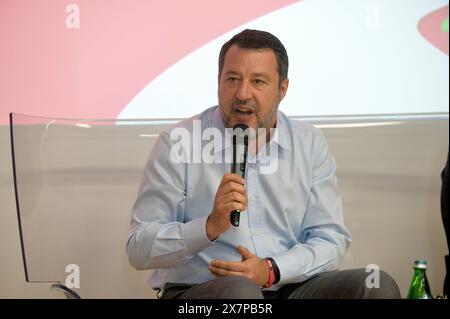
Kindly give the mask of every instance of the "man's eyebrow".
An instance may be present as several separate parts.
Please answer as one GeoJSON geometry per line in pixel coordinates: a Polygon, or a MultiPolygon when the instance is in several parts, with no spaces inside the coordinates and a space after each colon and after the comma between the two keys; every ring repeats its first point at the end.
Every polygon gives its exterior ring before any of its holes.
{"type": "Polygon", "coordinates": [[[235,71],[230,70],[226,72],[225,71],[225,75],[239,75],[239,73],[235,71]]]}
{"type": "MultiPolygon", "coordinates": [[[[270,76],[266,73],[262,72],[260,73],[254,73],[253,72],[252,77],[261,77],[266,79],[270,79],[270,76]]],[[[225,71],[225,75],[240,75],[240,73],[235,71],[230,70],[226,72],[225,71]]]]}
{"type": "Polygon", "coordinates": [[[260,77],[268,79],[270,79],[270,76],[266,73],[253,73],[252,76],[256,77],[260,77]]]}

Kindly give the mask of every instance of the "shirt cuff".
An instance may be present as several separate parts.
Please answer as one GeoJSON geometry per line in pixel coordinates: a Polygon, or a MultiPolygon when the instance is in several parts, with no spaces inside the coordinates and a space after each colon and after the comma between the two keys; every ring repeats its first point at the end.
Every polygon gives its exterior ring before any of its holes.
{"type": "Polygon", "coordinates": [[[301,274],[304,274],[307,267],[308,263],[312,263],[312,257],[311,252],[307,249],[303,249],[297,246],[295,253],[291,251],[288,251],[284,253],[273,256],[272,257],[275,261],[279,269],[280,275],[280,280],[277,285],[281,284],[285,284],[295,282],[302,282],[309,279],[301,274]],[[298,258],[299,254],[303,258],[298,258]]]}
{"type": "Polygon", "coordinates": [[[198,218],[188,222],[181,225],[183,235],[185,244],[188,250],[193,254],[195,254],[200,251],[212,244],[212,243],[208,238],[206,232],[206,223],[208,216],[204,217],[198,218]]]}

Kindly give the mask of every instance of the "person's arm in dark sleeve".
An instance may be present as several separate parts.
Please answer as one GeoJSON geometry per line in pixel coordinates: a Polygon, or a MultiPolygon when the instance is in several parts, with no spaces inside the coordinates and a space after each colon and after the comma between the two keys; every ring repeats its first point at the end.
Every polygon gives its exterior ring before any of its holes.
{"type": "MultiPolygon", "coordinates": [[[[449,168],[448,156],[446,165],[441,174],[442,183],[441,190],[441,212],[442,220],[446,236],[447,242],[447,246],[450,251],[450,240],[449,238],[450,234],[448,205],[449,173],[450,175],[449,168]]],[[[446,270],[446,274],[444,282],[444,295],[449,295],[450,291],[450,256],[447,254],[445,257],[446,270]]]]}

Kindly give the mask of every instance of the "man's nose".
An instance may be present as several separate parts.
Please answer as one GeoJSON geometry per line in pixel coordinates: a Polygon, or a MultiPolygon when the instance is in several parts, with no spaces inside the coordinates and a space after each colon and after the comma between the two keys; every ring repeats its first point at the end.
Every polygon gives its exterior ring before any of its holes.
{"type": "Polygon", "coordinates": [[[240,85],[237,92],[236,93],[236,98],[242,101],[246,101],[250,99],[251,99],[251,88],[248,82],[246,81],[242,81],[240,84],[240,85]]]}

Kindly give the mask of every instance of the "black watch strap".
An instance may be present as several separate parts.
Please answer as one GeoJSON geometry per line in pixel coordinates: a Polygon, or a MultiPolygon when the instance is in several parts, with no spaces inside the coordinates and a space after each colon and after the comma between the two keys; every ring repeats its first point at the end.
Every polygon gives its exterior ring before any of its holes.
{"type": "Polygon", "coordinates": [[[274,268],[275,279],[274,284],[278,283],[280,280],[280,272],[278,267],[276,263],[273,258],[267,257],[267,258],[272,264],[273,270],[274,268]]]}

